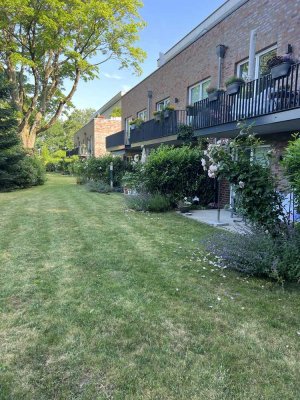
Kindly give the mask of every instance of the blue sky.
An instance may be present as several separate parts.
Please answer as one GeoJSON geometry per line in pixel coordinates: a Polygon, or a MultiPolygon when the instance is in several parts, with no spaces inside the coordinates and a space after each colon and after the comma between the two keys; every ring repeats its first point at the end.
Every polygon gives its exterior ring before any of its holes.
{"type": "Polygon", "coordinates": [[[108,62],[102,65],[98,79],[88,82],[80,82],[78,89],[73,98],[74,105],[78,108],[86,108],[91,107],[96,109],[100,107],[121,90],[127,90],[134,86],[156,69],[159,52],[165,52],[196,26],[217,8],[225,2],[224,0],[211,0],[207,1],[199,0],[144,0],[144,7],[139,11],[147,25],[141,33],[138,45],[147,52],[147,57],[145,61],[142,65],[143,72],[141,76],[136,76],[129,70],[119,70],[117,62],[108,62]]]}

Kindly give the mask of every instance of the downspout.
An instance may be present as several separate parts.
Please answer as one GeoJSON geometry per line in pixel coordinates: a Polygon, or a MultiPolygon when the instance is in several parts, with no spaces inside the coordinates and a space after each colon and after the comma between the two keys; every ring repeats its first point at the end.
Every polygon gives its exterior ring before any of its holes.
{"type": "Polygon", "coordinates": [[[152,91],[150,90],[148,90],[147,94],[148,98],[147,113],[148,113],[147,118],[147,120],[150,120],[151,119],[151,115],[152,109],[151,110],[152,100],[152,91]]]}
{"type": "Polygon", "coordinates": [[[249,67],[248,80],[251,81],[255,79],[255,63],[256,45],[257,33],[257,29],[255,29],[251,31],[250,36],[249,57],[249,67]]]}
{"type": "Polygon", "coordinates": [[[223,61],[225,57],[226,50],[226,46],[221,44],[219,44],[216,48],[216,53],[218,57],[218,76],[217,85],[217,89],[220,89],[222,84],[222,73],[223,61]]]}

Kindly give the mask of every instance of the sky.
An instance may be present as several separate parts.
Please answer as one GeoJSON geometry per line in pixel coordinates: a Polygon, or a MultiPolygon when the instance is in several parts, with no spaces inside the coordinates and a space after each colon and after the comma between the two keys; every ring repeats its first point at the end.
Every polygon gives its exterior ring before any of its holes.
{"type": "Polygon", "coordinates": [[[146,60],[141,66],[143,71],[142,75],[138,76],[134,75],[132,70],[126,69],[120,69],[116,62],[112,61],[102,64],[98,79],[87,82],[81,81],[77,90],[73,98],[73,104],[78,108],[91,108],[98,109],[119,92],[123,90],[128,90],[133,87],[157,68],[157,60],[159,56],[159,52],[165,52],[175,44],[215,10],[223,4],[226,0],[143,0],[144,7],[140,9],[140,14],[147,24],[140,34],[140,39],[137,45],[143,49],[147,54],[146,60]]]}

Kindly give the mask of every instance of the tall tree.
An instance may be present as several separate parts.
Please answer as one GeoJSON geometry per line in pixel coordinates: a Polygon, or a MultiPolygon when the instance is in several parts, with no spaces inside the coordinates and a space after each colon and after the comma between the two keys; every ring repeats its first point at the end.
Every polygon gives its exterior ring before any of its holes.
{"type": "Polygon", "coordinates": [[[24,158],[25,154],[21,146],[20,139],[18,133],[18,128],[16,116],[16,110],[11,102],[12,88],[6,80],[3,73],[0,73],[0,191],[12,189],[17,186],[16,179],[20,170],[20,161],[24,158]]]}
{"type": "Polygon", "coordinates": [[[69,105],[78,85],[80,79],[88,80],[96,77],[99,70],[99,65],[111,59],[118,60],[121,68],[132,67],[136,73],[140,72],[139,64],[145,58],[145,53],[133,44],[138,40],[138,32],[144,25],[137,10],[142,6],[141,0],[2,0],[0,7],[1,16],[0,23],[0,62],[6,71],[9,81],[15,85],[13,96],[21,116],[19,123],[19,130],[25,147],[33,148],[37,135],[51,127],[58,119],[66,105],[69,105]],[[65,90],[64,85],[66,83],[71,84],[69,90],[65,90]]]}
{"type": "Polygon", "coordinates": [[[92,115],[97,111],[91,108],[85,109],[75,109],[68,115],[67,119],[63,120],[61,118],[56,121],[54,125],[42,133],[38,138],[36,142],[36,147],[47,147],[50,153],[51,153],[60,149],[69,149],[73,148],[74,144],[73,138],[75,133],[90,120],[92,115]]]}

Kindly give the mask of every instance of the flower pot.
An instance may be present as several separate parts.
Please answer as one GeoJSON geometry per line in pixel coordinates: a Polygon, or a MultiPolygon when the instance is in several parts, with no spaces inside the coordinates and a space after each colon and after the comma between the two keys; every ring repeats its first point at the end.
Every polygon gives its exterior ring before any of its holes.
{"type": "Polygon", "coordinates": [[[186,108],[187,116],[193,116],[193,109],[194,111],[193,107],[188,107],[186,108]]]}
{"type": "Polygon", "coordinates": [[[137,125],[133,124],[131,126],[130,124],[130,129],[133,130],[137,127],[135,126],[137,125]]]}
{"type": "Polygon", "coordinates": [[[226,94],[229,95],[234,95],[239,93],[240,89],[243,84],[242,82],[234,82],[230,84],[227,87],[226,94]]]}
{"type": "Polygon", "coordinates": [[[213,92],[208,94],[208,98],[209,102],[212,102],[218,100],[220,95],[223,92],[219,90],[217,90],[213,92]]]}
{"type": "Polygon", "coordinates": [[[291,63],[289,62],[284,62],[272,68],[271,67],[271,71],[272,79],[278,79],[289,75],[291,70],[291,63]]]}
{"type": "Polygon", "coordinates": [[[155,122],[156,120],[157,122],[160,121],[161,117],[161,115],[159,114],[158,114],[154,115],[155,122]]]}
{"type": "Polygon", "coordinates": [[[169,118],[170,114],[170,111],[168,110],[164,110],[163,114],[164,116],[164,118],[169,118]]]}

